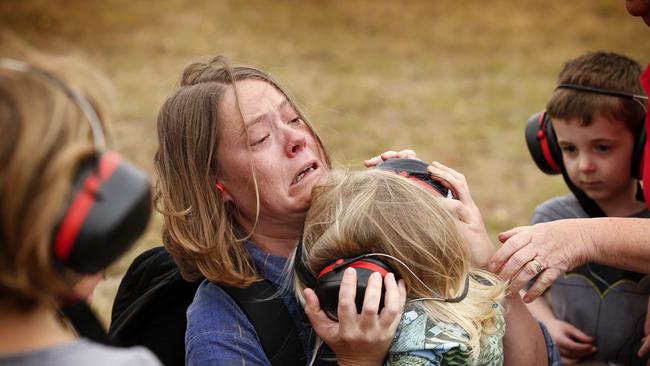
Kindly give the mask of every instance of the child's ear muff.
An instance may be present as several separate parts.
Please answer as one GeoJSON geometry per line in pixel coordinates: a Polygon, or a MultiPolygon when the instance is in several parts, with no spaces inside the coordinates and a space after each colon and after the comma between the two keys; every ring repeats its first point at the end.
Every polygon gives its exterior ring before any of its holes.
{"type": "MultiPolygon", "coordinates": [[[[308,287],[314,290],[319,300],[321,307],[328,317],[337,321],[337,317],[339,290],[345,269],[350,267],[355,269],[357,273],[357,287],[355,301],[358,314],[362,310],[365,293],[370,275],[375,272],[379,272],[383,278],[387,273],[393,273],[398,281],[396,271],[387,263],[379,258],[363,255],[351,258],[346,258],[338,259],[324,267],[318,275],[314,276],[304,263],[302,257],[303,246],[301,238],[297,246],[294,261],[294,271],[302,282],[308,287]]],[[[379,309],[383,308],[385,288],[382,282],[381,295],[379,309]]]]}
{"type": "MultiPolygon", "coordinates": [[[[561,151],[550,118],[546,112],[540,112],[531,116],[526,124],[525,135],[527,145],[530,153],[538,168],[543,172],[547,174],[560,174],[563,167],[563,163],[561,151]]],[[[630,170],[632,178],[638,179],[642,179],[643,158],[643,154],[647,136],[645,125],[642,121],[640,130],[636,137],[635,143],[631,160],[631,168],[630,170]]]]}
{"type": "MultiPolygon", "coordinates": [[[[319,299],[321,307],[330,318],[336,320],[337,316],[339,292],[344,273],[347,268],[354,268],[357,275],[357,286],[355,298],[357,313],[361,313],[369,278],[372,274],[376,272],[380,273],[382,278],[389,273],[396,275],[395,270],[387,263],[380,259],[375,257],[371,258],[364,255],[352,258],[341,258],[328,265],[318,274],[316,288],[314,289],[319,299]]],[[[379,310],[383,309],[385,288],[382,282],[379,310]]]]}
{"type": "Polygon", "coordinates": [[[104,152],[97,155],[82,164],[74,188],[70,201],[53,235],[53,248],[56,261],[66,267],[81,273],[95,273],[105,268],[127,251],[144,230],[149,220],[151,209],[150,185],[148,175],[113,152],[104,152]]]}
{"type": "Polygon", "coordinates": [[[526,124],[525,133],[526,142],[530,153],[538,168],[546,174],[560,174],[563,165],[562,156],[550,118],[546,112],[540,112],[531,116],[526,124]]]}
{"type": "Polygon", "coordinates": [[[52,250],[55,263],[82,273],[95,273],[105,268],[130,247],[146,228],[151,212],[151,196],[148,175],[142,170],[122,159],[118,154],[105,150],[102,123],[91,103],[81,94],[52,73],[23,61],[1,58],[0,67],[13,71],[33,75],[40,78],[62,92],[82,111],[85,120],[90,126],[96,151],[92,157],[81,162],[73,184],[73,188],[70,200],[53,232],[52,243],[52,250]]]}

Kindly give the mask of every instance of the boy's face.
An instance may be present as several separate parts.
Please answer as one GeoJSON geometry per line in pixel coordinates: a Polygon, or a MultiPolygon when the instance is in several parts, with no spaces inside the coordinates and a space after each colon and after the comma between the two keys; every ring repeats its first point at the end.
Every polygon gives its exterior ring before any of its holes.
{"type": "Polygon", "coordinates": [[[622,121],[609,119],[597,113],[589,126],[581,125],[580,120],[553,119],[553,125],[562,154],[564,164],[572,182],[592,199],[598,202],[614,201],[620,198],[629,200],[630,192],[634,192],[635,184],[630,172],[632,154],[635,137],[622,121]]]}

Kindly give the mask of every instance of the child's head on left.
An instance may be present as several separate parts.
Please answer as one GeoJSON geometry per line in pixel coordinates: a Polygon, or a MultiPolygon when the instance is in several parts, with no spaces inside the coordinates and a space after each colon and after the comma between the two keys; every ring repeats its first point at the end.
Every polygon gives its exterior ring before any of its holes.
{"type": "MultiPolygon", "coordinates": [[[[572,182],[592,199],[600,204],[608,202],[633,202],[636,189],[635,180],[631,178],[632,157],[637,137],[643,125],[645,111],[638,102],[632,99],[566,88],[557,88],[547,106],[562,154],[563,163],[572,182]]],[[[598,52],[587,54],[567,62],[558,77],[558,84],[572,84],[635,94],[645,94],[639,80],[642,70],[638,63],[624,56],[613,53],[598,52]]]]}

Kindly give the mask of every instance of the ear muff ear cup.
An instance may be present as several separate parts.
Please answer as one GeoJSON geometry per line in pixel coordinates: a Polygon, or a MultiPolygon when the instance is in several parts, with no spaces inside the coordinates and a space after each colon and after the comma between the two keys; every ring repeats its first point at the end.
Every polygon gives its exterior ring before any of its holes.
{"type": "Polygon", "coordinates": [[[550,118],[546,112],[540,112],[531,116],[526,124],[525,133],[526,142],[530,153],[538,168],[547,174],[560,174],[562,169],[562,156],[550,118]]]}
{"type": "Polygon", "coordinates": [[[70,202],[54,234],[53,243],[54,257],[59,264],[82,273],[95,273],[105,268],[126,251],[145,230],[151,211],[151,196],[148,175],[113,152],[105,152],[82,164],[70,202]]]}
{"type": "MultiPolygon", "coordinates": [[[[380,273],[383,278],[386,274],[391,273],[396,274],[393,268],[385,262],[380,259],[361,256],[360,257],[339,259],[324,268],[317,277],[317,282],[314,290],[319,298],[321,307],[329,317],[336,320],[337,316],[339,292],[345,269],[350,268],[355,268],[357,275],[357,285],[355,301],[357,310],[357,313],[361,313],[369,276],[376,272],[380,273]]],[[[382,282],[381,295],[379,309],[381,310],[384,305],[384,295],[385,289],[382,282]]]]}
{"type": "MultiPolygon", "coordinates": [[[[540,112],[531,116],[526,124],[525,137],[528,149],[533,159],[540,170],[547,174],[560,174],[563,167],[563,163],[561,151],[550,118],[546,112],[540,112]]],[[[641,129],[637,135],[631,160],[631,168],[630,170],[632,178],[638,179],[642,179],[643,155],[647,134],[644,123],[641,123],[641,129]]]]}

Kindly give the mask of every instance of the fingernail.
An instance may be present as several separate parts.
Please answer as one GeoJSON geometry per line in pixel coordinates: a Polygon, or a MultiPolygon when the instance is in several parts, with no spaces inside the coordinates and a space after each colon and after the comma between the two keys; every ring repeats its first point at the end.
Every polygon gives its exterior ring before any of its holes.
{"type": "Polygon", "coordinates": [[[345,271],[344,275],[349,276],[353,275],[355,273],[355,269],[351,267],[348,267],[345,271]]]}
{"type": "Polygon", "coordinates": [[[388,279],[393,280],[394,280],[394,274],[389,272],[386,276],[388,279]]]}
{"type": "Polygon", "coordinates": [[[529,303],[531,302],[531,298],[527,295],[526,294],[523,298],[523,300],[525,303],[529,303]]]}

